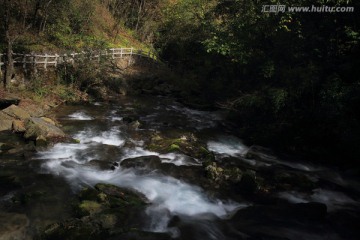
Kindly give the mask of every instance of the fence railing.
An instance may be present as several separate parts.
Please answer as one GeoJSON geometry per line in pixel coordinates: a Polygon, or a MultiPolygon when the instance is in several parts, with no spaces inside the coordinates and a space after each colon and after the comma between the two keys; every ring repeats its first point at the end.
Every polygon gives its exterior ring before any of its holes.
{"type": "MultiPolygon", "coordinates": [[[[41,67],[45,69],[49,67],[57,67],[58,64],[67,63],[73,64],[82,59],[87,59],[96,60],[100,61],[102,57],[106,57],[112,59],[120,59],[120,58],[136,56],[143,57],[155,60],[159,60],[157,56],[154,52],[150,51],[144,51],[140,49],[128,48],[112,48],[107,50],[87,52],[64,54],[42,54],[28,53],[24,54],[14,53],[13,55],[14,65],[22,65],[23,68],[27,68],[29,65],[36,68],[41,67]]],[[[4,63],[4,54],[0,54],[0,68],[4,63]]],[[[129,65],[131,62],[131,57],[129,60],[129,65]]]]}

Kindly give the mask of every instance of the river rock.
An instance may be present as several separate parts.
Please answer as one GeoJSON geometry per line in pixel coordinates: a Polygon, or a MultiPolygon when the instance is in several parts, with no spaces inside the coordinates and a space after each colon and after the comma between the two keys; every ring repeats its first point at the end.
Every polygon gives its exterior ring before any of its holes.
{"type": "Polygon", "coordinates": [[[49,118],[45,117],[41,117],[41,119],[48,123],[53,125],[56,126],[56,125],[55,121],[49,118]]]}
{"type": "MultiPolygon", "coordinates": [[[[147,204],[146,199],[142,194],[123,188],[108,184],[96,184],[94,188],[84,188],[79,194],[79,204],[74,207],[75,215],[79,218],[71,218],[65,221],[49,225],[40,235],[38,239],[95,239],[107,239],[132,231],[142,226],[143,213],[147,204]]],[[[117,239],[125,239],[123,238],[114,238],[117,239]]]]}
{"type": "Polygon", "coordinates": [[[283,191],[284,190],[293,190],[295,189],[301,191],[309,191],[313,190],[316,186],[316,184],[304,174],[296,172],[288,171],[284,172],[280,171],[276,171],[272,174],[274,179],[270,179],[273,181],[273,185],[279,190],[283,191]]]}
{"type": "Polygon", "coordinates": [[[0,131],[10,131],[12,128],[12,123],[14,119],[5,113],[1,111],[0,112],[0,131]]]}
{"type": "Polygon", "coordinates": [[[20,120],[24,120],[29,118],[31,117],[29,113],[21,108],[15,105],[12,105],[7,108],[1,111],[4,113],[8,115],[13,118],[20,120]]]}
{"type": "Polygon", "coordinates": [[[15,146],[11,144],[7,143],[0,143],[0,150],[6,151],[11,149],[15,148],[15,146]]]}
{"type": "Polygon", "coordinates": [[[0,239],[3,240],[20,240],[29,239],[27,236],[27,228],[29,225],[29,219],[24,214],[10,213],[0,213],[0,239]]]}
{"type": "Polygon", "coordinates": [[[24,133],[26,130],[24,121],[18,120],[14,120],[12,123],[12,130],[17,133],[24,133]]]}
{"type": "Polygon", "coordinates": [[[51,140],[62,139],[66,138],[66,134],[60,129],[52,124],[40,118],[29,118],[25,123],[26,131],[24,135],[25,138],[33,140],[39,139],[43,137],[47,140],[51,140]]]}
{"type": "Polygon", "coordinates": [[[245,171],[241,178],[241,180],[238,185],[240,191],[246,193],[253,193],[257,190],[259,189],[259,184],[257,180],[256,173],[257,172],[250,170],[246,170],[248,171],[245,171]]]}
{"type": "Polygon", "coordinates": [[[248,150],[245,156],[245,157],[249,159],[253,159],[266,162],[270,162],[276,158],[271,150],[267,148],[255,145],[252,145],[248,150]]]}
{"type": "Polygon", "coordinates": [[[161,164],[161,159],[157,156],[143,156],[141,157],[125,159],[120,163],[121,167],[128,168],[146,168],[154,169],[158,168],[161,164]]]}
{"type": "Polygon", "coordinates": [[[64,239],[69,240],[88,239],[86,240],[108,239],[109,235],[101,226],[98,221],[96,221],[90,218],[85,218],[79,219],[73,218],[75,219],[69,219],[65,221],[59,223],[55,223],[48,226],[46,228],[36,239],[43,240],[64,239]]]}
{"type": "Polygon", "coordinates": [[[197,159],[208,159],[212,158],[212,154],[208,151],[203,143],[199,142],[197,138],[191,133],[179,134],[174,138],[170,138],[162,136],[157,133],[155,133],[150,139],[148,146],[149,150],[158,152],[163,153],[178,152],[197,159]]]}

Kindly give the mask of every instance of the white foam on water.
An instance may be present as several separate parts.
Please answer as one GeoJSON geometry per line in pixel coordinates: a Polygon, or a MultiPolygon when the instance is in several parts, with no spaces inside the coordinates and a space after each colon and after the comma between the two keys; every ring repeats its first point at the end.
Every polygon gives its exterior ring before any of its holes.
{"type": "Polygon", "coordinates": [[[358,206],[359,202],[356,201],[342,192],[338,192],[329,190],[321,189],[315,189],[311,195],[306,194],[297,192],[296,191],[284,192],[279,193],[278,196],[283,199],[285,199],[292,203],[298,203],[319,202],[327,205],[329,211],[334,211],[332,210],[347,208],[350,206],[358,206]]]}
{"type": "Polygon", "coordinates": [[[313,201],[320,202],[325,204],[328,206],[329,210],[333,210],[337,209],[346,208],[350,205],[354,206],[358,206],[359,202],[356,201],[350,197],[345,194],[341,192],[332,191],[323,189],[316,189],[315,188],[314,193],[311,197],[312,202],[313,201]]]}
{"type": "Polygon", "coordinates": [[[118,121],[122,121],[124,119],[121,117],[111,116],[110,119],[112,122],[118,121]]]}
{"type": "Polygon", "coordinates": [[[275,159],[272,162],[286,166],[291,167],[291,168],[303,171],[309,172],[313,172],[323,170],[323,168],[312,165],[307,163],[295,162],[286,161],[275,159]]]}
{"type": "Polygon", "coordinates": [[[74,113],[69,115],[68,117],[72,119],[78,120],[82,121],[93,120],[94,118],[86,114],[86,113],[82,111],[78,111],[74,113]]]}
{"type": "Polygon", "coordinates": [[[189,166],[194,165],[202,165],[195,159],[193,159],[185,155],[177,153],[159,154],[159,153],[147,150],[140,146],[136,146],[138,147],[130,148],[124,148],[123,151],[123,157],[120,159],[123,160],[131,158],[135,158],[145,156],[158,156],[161,160],[161,162],[166,163],[171,163],[178,166],[185,165],[189,166]]]}
{"type": "Polygon", "coordinates": [[[169,108],[165,109],[169,111],[174,111],[186,116],[189,121],[194,125],[196,129],[201,130],[207,128],[215,127],[216,126],[218,121],[222,119],[221,115],[217,112],[203,111],[191,109],[180,105],[174,105],[169,108]]]}
{"type": "MultiPolygon", "coordinates": [[[[181,216],[190,216],[195,218],[204,214],[212,214],[220,218],[225,218],[232,214],[240,208],[248,206],[232,202],[227,202],[215,199],[210,199],[201,188],[184,182],[175,178],[154,173],[138,173],[136,169],[125,169],[119,168],[114,171],[110,170],[100,170],[92,166],[86,165],[88,159],[83,159],[83,153],[92,146],[94,137],[90,137],[89,142],[83,142],[80,144],[57,144],[50,150],[38,153],[38,158],[44,161],[42,165],[43,169],[52,174],[62,176],[76,189],[80,189],[83,186],[93,186],[98,183],[107,183],[116,185],[122,187],[133,189],[145,195],[152,204],[149,208],[150,212],[159,210],[168,212],[170,216],[180,215],[181,216]]],[[[162,213],[158,217],[154,217],[154,230],[159,231],[166,232],[170,231],[167,227],[170,217],[162,219],[162,213]]],[[[124,158],[148,155],[154,155],[154,152],[145,150],[140,147],[132,149],[127,149],[124,158]]],[[[82,140],[92,135],[85,131],[76,135],[82,140]]],[[[161,157],[176,158],[176,154],[171,155],[164,155],[161,157]]]]}
{"type": "Polygon", "coordinates": [[[288,201],[291,203],[305,203],[309,202],[309,201],[308,197],[304,194],[295,191],[292,191],[288,192],[280,192],[278,195],[279,197],[288,201]]]}
{"type": "Polygon", "coordinates": [[[242,142],[241,140],[233,136],[223,136],[214,141],[209,141],[207,144],[208,149],[218,154],[231,156],[235,157],[237,156],[241,156],[246,153],[248,149],[242,142]]]}
{"type": "Polygon", "coordinates": [[[39,153],[36,159],[43,159],[41,160],[47,159],[65,161],[79,161],[77,155],[76,157],[77,152],[85,150],[90,146],[83,144],[74,144],[58,143],[53,146],[50,150],[39,153]]]}
{"type": "Polygon", "coordinates": [[[198,160],[191,158],[182,154],[170,153],[166,154],[162,154],[158,156],[161,158],[162,163],[171,163],[177,166],[185,165],[190,166],[200,166],[201,164],[198,160]]]}
{"type": "Polygon", "coordinates": [[[109,145],[116,146],[122,146],[125,142],[125,140],[120,136],[121,134],[120,130],[115,127],[114,126],[111,130],[102,132],[100,133],[95,133],[90,130],[85,130],[80,132],[74,136],[75,139],[79,139],[81,143],[92,143],[92,142],[109,145]]]}

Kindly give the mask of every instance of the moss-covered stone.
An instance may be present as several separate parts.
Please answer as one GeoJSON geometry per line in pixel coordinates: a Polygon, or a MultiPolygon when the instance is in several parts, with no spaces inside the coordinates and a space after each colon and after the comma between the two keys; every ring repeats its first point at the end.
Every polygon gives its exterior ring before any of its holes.
{"type": "Polygon", "coordinates": [[[180,147],[178,146],[180,145],[178,145],[174,143],[173,144],[172,143],[168,149],[169,152],[174,152],[181,151],[180,147]]]}
{"type": "Polygon", "coordinates": [[[239,168],[230,166],[227,167],[225,166],[220,167],[216,162],[207,162],[203,164],[208,178],[213,181],[219,183],[227,183],[225,184],[232,183],[236,183],[240,182],[243,173],[242,172],[239,168]]]}
{"type": "Polygon", "coordinates": [[[96,213],[98,213],[102,211],[103,210],[103,206],[99,203],[94,201],[85,200],[81,202],[78,207],[79,213],[79,215],[83,216],[92,215],[96,213]]]}
{"type": "Polygon", "coordinates": [[[133,191],[108,184],[99,183],[93,188],[84,188],[79,194],[79,202],[74,207],[74,216],[77,218],[72,218],[65,221],[50,225],[41,233],[39,239],[108,239],[109,236],[113,237],[125,232],[129,232],[131,229],[141,227],[142,222],[141,219],[146,206],[146,200],[144,196],[133,191]]]}
{"type": "Polygon", "coordinates": [[[148,145],[148,150],[155,151],[161,153],[180,152],[191,157],[198,159],[205,159],[211,154],[206,148],[204,144],[198,141],[198,140],[192,133],[182,134],[178,134],[174,138],[170,138],[163,136],[161,136],[157,133],[152,136],[148,145]]]}
{"type": "Polygon", "coordinates": [[[80,144],[82,142],[78,139],[71,139],[71,142],[76,144],[80,144]]]}

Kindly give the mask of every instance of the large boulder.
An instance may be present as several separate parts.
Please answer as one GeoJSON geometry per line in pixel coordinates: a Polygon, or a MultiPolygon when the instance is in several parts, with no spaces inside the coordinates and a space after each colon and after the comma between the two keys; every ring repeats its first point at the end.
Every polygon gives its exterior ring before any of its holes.
{"type": "Polygon", "coordinates": [[[7,131],[12,129],[12,126],[13,118],[8,115],[5,113],[1,111],[0,112],[0,131],[7,131]]]}
{"type": "Polygon", "coordinates": [[[44,140],[44,139],[49,140],[59,140],[66,138],[66,134],[59,128],[45,120],[41,118],[30,118],[25,121],[25,125],[26,129],[24,136],[27,139],[35,140],[39,139],[44,140]]]}
{"type": "Polygon", "coordinates": [[[12,105],[7,108],[1,111],[4,113],[8,115],[13,118],[20,120],[24,120],[31,117],[29,113],[21,108],[15,105],[12,105]]]}

